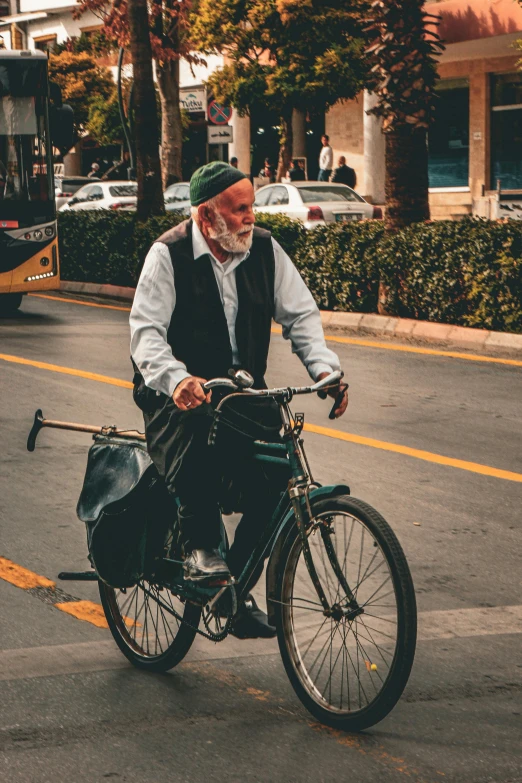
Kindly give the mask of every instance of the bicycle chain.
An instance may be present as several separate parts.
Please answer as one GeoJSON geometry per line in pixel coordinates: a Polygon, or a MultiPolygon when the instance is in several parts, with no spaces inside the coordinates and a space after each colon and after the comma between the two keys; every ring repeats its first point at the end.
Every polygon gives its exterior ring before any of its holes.
{"type": "Polygon", "coordinates": [[[172,606],[168,609],[179,621],[193,630],[198,634],[216,643],[224,640],[228,636],[233,620],[235,614],[237,610],[237,598],[234,587],[232,586],[228,589],[233,589],[233,604],[234,612],[229,616],[221,633],[216,634],[209,629],[207,621],[203,613],[202,614],[204,624],[207,632],[203,631],[185,619],[172,606]]]}

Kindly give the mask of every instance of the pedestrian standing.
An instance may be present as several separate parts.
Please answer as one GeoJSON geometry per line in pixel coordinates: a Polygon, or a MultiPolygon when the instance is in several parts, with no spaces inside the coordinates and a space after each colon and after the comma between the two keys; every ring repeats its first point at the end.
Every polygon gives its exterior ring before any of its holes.
{"type": "Polygon", "coordinates": [[[353,168],[349,167],[346,163],[346,159],[344,156],[340,156],[338,162],[338,168],[335,169],[331,181],[337,183],[345,184],[351,188],[355,188],[356,184],[356,174],[353,168]]]}
{"type": "Polygon", "coordinates": [[[323,135],[321,140],[323,145],[319,159],[319,168],[318,181],[329,181],[333,166],[333,150],[329,143],[329,135],[323,135]]]}
{"type": "Polygon", "coordinates": [[[298,181],[304,181],[306,178],[303,168],[299,164],[301,163],[295,158],[291,163],[291,167],[288,173],[289,178],[291,182],[298,181]]]}
{"type": "Polygon", "coordinates": [[[91,166],[91,170],[89,172],[87,176],[89,178],[93,178],[98,179],[99,177],[100,166],[97,162],[93,162],[91,166]]]}
{"type": "Polygon", "coordinates": [[[264,165],[259,173],[259,177],[264,177],[269,179],[270,183],[275,182],[275,172],[271,162],[269,158],[265,158],[264,165]]]}

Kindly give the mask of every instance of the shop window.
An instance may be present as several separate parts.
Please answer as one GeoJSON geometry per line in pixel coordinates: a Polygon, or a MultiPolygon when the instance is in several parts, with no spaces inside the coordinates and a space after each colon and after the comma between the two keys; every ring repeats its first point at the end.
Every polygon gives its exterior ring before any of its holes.
{"type": "Polygon", "coordinates": [[[9,0],[0,0],[0,18],[8,17],[11,13],[10,8],[10,4],[9,0]]]}
{"type": "Polygon", "coordinates": [[[466,79],[444,80],[438,83],[435,120],[428,133],[429,161],[428,167],[430,188],[469,187],[469,86],[466,79]]]}
{"type": "Polygon", "coordinates": [[[491,105],[492,109],[491,124],[491,187],[495,190],[500,180],[500,186],[502,190],[522,189],[522,73],[517,73],[492,76],[491,93],[491,105]]]}

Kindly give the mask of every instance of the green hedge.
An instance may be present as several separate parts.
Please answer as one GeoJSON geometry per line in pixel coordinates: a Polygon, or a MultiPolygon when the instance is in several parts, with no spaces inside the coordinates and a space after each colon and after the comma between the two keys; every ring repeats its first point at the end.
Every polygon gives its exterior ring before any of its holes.
{"type": "MultiPolygon", "coordinates": [[[[260,214],[257,224],[269,229],[293,259],[322,309],[376,313],[379,282],[388,287],[390,311],[405,317],[522,333],[522,225],[516,222],[494,222],[469,218],[458,222],[442,221],[414,225],[392,237],[386,236],[380,221],[338,224],[306,231],[301,224],[280,215],[260,214]]],[[[126,285],[135,285],[137,270],[153,240],[180,220],[169,216],[154,218],[136,227],[133,213],[91,212],[62,212],[59,217],[60,249],[63,279],[69,280],[126,285]]]]}

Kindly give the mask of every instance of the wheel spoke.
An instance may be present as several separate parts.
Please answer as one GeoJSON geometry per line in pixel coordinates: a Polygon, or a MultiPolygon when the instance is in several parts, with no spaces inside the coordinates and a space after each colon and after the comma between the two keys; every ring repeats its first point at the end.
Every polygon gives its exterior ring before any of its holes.
{"type": "Polygon", "coordinates": [[[327,525],[332,548],[321,536],[309,541],[319,577],[334,610],[333,616],[320,618],[324,611],[312,587],[300,539],[296,537],[288,556],[280,600],[274,601],[282,615],[285,637],[298,679],[311,698],[329,712],[353,715],[364,710],[375,701],[385,687],[391,674],[399,635],[397,596],[389,562],[376,533],[355,515],[338,511],[316,516],[315,526],[327,525]],[[341,611],[344,606],[343,578],[349,584],[356,599],[364,612],[349,620],[341,611]],[[331,566],[331,556],[336,557],[343,580],[331,566]]]}

